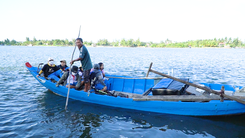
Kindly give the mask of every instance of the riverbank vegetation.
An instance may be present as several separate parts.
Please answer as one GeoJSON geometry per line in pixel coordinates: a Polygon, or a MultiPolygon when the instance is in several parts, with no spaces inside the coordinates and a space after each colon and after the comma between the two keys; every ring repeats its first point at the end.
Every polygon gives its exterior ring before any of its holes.
{"type": "MultiPolygon", "coordinates": [[[[243,42],[238,38],[233,38],[235,39],[225,37],[225,38],[218,39],[214,38],[215,39],[195,40],[191,40],[184,42],[175,42],[168,39],[159,43],[147,42],[143,42],[138,39],[137,40],[131,39],[128,40],[124,39],[111,42],[110,42],[106,39],[101,39],[94,43],[95,42],[89,41],[91,42],[85,41],[84,42],[85,45],[98,46],[114,46],[135,47],[148,47],[171,48],[177,48],[196,47],[200,47],[198,48],[207,47],[228,47],[226,48],[233,47],[241,47],[245,48],[245,42],[243,42]]],[[[29,37],[26,37],[26,41],[22,42],[17,42],[16,40],[12,40],[6,39],[4,41],[0,41],[0,45],[10,45],[31,46],[74,46],[75,44],[75,40],[74,38],[71,42],[67,39],[63,40],[58,39],[50,40],[37,40],[34,36],[33,40],[30,40],[29,37]]]]}

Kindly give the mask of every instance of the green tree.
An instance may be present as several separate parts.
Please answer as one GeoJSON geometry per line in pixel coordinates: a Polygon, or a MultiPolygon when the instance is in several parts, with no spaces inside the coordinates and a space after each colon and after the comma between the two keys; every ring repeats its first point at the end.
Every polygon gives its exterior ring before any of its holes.
{"type": "Polygon", "coordinates": [[[224,42],[224,39],[222,37],[221,42],[224,42]]]}
{"type": "Polygon", "coordinates": [[[34,36],[33,41],[35,43],[37,41],[35,37],[34,36]]]}
{"type": "Polygon", "coordinates": [[[26,41],[30,41],[29,37],[26,37],[26,41]]]}
{"type": "Polygon", "coordinates": [[[82,44],[88,45],[92,45],[93,44],[92,41],[88,42],[89,41],[84,41],[84,43],[82,44]]]}
{"type": "Polygon", "coordinates": [[[60,40],[60,45],[64,46],[65,45],[65,41],[64,40],[60,40]]]}
{"type": "Polygon", "coordinates": [[[235,40],[234,45],[235,43],[235,46],[241,47],[242,46],[242,42],[243,41],[239,40],[239,38],[235,38],[237,39],[233,39],[235,40]]]}
{"type": "Polygon", "coordinates": [[[120,41],[120,45],[123,46],[127,46],[126,41],[127,40],[123,39],[120,41]]]}
{"type": "Polygon", "coordinates": [[[126,46],[134,46],[134,40],[132,39],[128,39],[130,40],[126,41],[126,46]]]}
{"type": "Polygon", "coordinates": [[[232,43],[232,39],[230,38],[229,37],[228,43],[232,44],[230,43],[232,43]]]}
{"type": "Polygon", "coordinates": [[[54,39],[56,40],[53,40],[53,45],[56,46],[59,44],[59,40],[58,39],[54,39]]]}
{"type": "Polygon", "coordinates": [[[67,47],[69,44],[69,40],[67,39],[66,38],[64,42],[67,47]]]}
{"type": "Polygon", "coordinates": [[[69,45],[71,46],[75,45],[75,42],[71,41],[69,41],[69,45]]]}
{"type": "Polygon", "coordinates": [[[151,44],[150,48],[151,47],[157,47],[157,44],[153,44],[155,43],[151,44]]]}
{"type": "Polygon", "coordinates": [[[110,45],[110,44],[107,39],[100,39],[97,43],[97,45],[107,46],[110,45]]]}
{"type": "Polygon", "coordinates": [[[224,41],[226,44],[228,40],[227,37],[225,37],[224,41]]]}
{"type": "Polygon", "coordinates": [[[165,43],[162,42],[158,44],[157,47],[165,47],[166,46],[165,43]]]}
{"type": "Polygon", "coordinates": [[[212,47],[216,47],[218,44],[217,45],[216,41],[213,40],[211,43],[212,47]]]}
{"type": "Polygon", "coordinates": [[[10,45],[10,40],[9,39],[5,39],[4,42],[5,45],[10,45]]]}
{"type": "Polygon", "coordinates": [[[40,41],[42,44],[43,45],[47,45],[47,40],[40,40],[40,41]]]}
{"type": "Polygon", "coordinates": [[[111,43],[113,46],[119,46],[120,41],[118,40],[114,41],[111,43]]]}
{"type": "Polygon", "coordinates": [[[146,42],[141,42],[141,46],[146,46],[146,42]]]}
{"type": "Polygon", "coordinates": [[[141,46],[141,42],[139,38],[135,41],[135,45],[140,46],[141,46]]]}
{"type": "Polygon", "coordinates": [[[36,41],[35,44],[36,45],[38,45],[39,46],[44,44],[40,41],[36,41]]]}
{"type": "Polygon", "coordinates": [[[235,38],[233,41],[233,46],[238,46],[239,45],[239,41],[238,38],[235,38]]]}
{"type": "Polygon", "coordinates": [[[16,45],[17,43],[17,41],[16,40],[12,40],[10,43],[10,45],[16,45]]]}

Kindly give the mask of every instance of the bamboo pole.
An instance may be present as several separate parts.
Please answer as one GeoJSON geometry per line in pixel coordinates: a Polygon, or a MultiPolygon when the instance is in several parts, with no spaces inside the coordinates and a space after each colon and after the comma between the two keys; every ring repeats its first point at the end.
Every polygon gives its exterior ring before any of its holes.
{"type": "MultiPolygon", "coordinates": [[[[149,69],[149,71],[165,77],[178,81],[191,86],[204,90],[208,91],[214,94],[220,95],[220,93],[216,91],[209,89],[205,87],[203,87],[199,85],[188,82],[185,81],[171,76],[161,73],[151,69],[149,69]]],[[[223,96],[229,99],[234,100],[240,103],[245,104],[245,101],[241,99],[237,98],[233,96],[225,95],[227,94],[222,94],[223,96]]]]}
{"type": "MultiPolygon", "coordinates": [[[[71,64],[70,69],[68,80],[68,84],[69,82],[68,87],[67,98],[66,99],[65,110],[67,110],[68,102],[70,89],[70,85],[71,71],[72,66],[71,64]]],[[[72,62],[74,54],[76,47],[76,43],[72,54],[71,60],[72,62]]],[[[80,34],[81,24],[79,30],[78,39],[80,36],[80,34]]]]}
{"type": "Polygon", "coordinates": [[[150,71],[152,66],[153,62],[151,62],[149,68],[147,72],[146,77],[148,77],[150,71]]]}

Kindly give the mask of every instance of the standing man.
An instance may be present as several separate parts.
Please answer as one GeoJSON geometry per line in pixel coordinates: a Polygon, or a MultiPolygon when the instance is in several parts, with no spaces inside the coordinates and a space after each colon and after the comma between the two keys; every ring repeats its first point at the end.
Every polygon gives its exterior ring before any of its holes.
{"type": "Polygon", "coordinates": [[[71,66],[75,61],[81,61],[82,67],[84,71],[83,73],[85,86],[84,91],[87,92],[90,88],[90,71],[92,68],[92,64],[89,53],[87,49],[83,44],[83,42],[82,38],[77,38],[76,40],[76,44],[80,52],[79,57],[80,58],[75,59],[70,62],[71,66]]]}

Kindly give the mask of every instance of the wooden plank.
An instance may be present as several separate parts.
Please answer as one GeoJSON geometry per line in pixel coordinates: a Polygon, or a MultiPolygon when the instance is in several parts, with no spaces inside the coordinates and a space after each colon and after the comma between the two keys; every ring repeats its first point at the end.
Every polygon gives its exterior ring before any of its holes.
{"type": "Polygon", "coordinates": [[[211,99],[206,97],[202,95],[201,96],[191,95],[167,95],[163,96],[133,96],[133,100],[136,101],[210,101],[211,99]]]}
{"type": "Polygon", "coordinates": [[[149,79],[160,80],[165,78],[167,77],[144,77],[140,78],[134,77],[130,78],[124,77],[118,77],[106,76],[106,78],[112,78],[125,79],[149,79]]]}
{"type": "MultiPolygon", "coordinates": [[[[128,97],[128,98],[132,98],[135,101],[178,101],[195,102],[207,102],[211,100],[220,100],[220,96],[216,95],[198,95],[200,96],[192,95],[166,95],[144,96],[140,94],[136,94],[124,92],[117,91],[116,90],[115,95],[119,95],[117,94],[122,93],[129,96],[128,97]]],[[[242,99],[245,99],[245,96],[234,96],[234,97],[242,99]]],[[[227,98],[226,98],[223,100],[231,100],[227,98]]]]}
{"type": "MultiPolygon", "coordinates": [[[[205,101],[216,100],[220,100],[220,96],[216,95],[206,96],[202,95],[198,96],[194,95],[171,95],[155,96],[147,96],[137,95],[133,95],[133,97],[132,97],[134,101],[187,101],[191,102],[198,101],[205,101]]],[[[236,98],[245,99],[245,97],[237,96],[236,97],[236,98]]],[[[225,98],[225,100],[230,100],[227,98],[225,98]]]]}
{"type": "Polygon", "coordinates": [[[149,88],[149,89],[145,91],[145,92],[141,95],[146,96],[151,92],[152,88],[149,88]]]}

